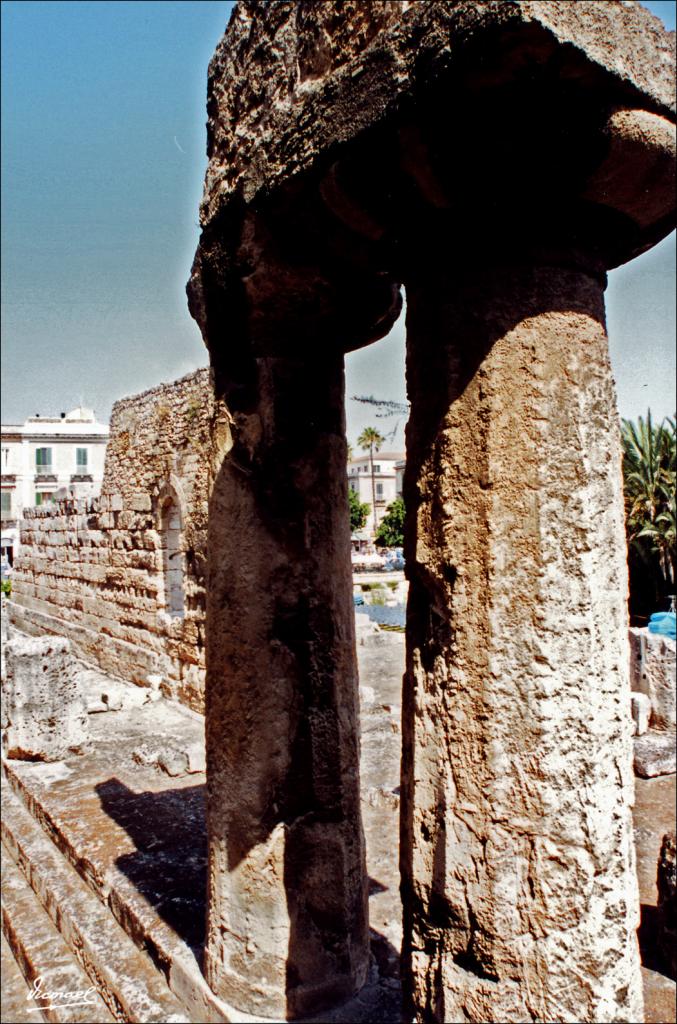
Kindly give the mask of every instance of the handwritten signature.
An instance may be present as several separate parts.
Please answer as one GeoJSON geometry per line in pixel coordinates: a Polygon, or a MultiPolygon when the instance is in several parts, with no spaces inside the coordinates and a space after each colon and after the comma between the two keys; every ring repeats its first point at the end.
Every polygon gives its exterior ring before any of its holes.
{"type": "Polygon", "coordinates": [[[48,990],[45,986],[44,980],[38,976],[33,983],[33,987],[29,992],[27,999],[39,1002],[39,1006],[30,1008],[29,1012],[39,1012],[45,1009],[57,1009],[67,1007],[96,1005],[97,999],[96,987],[91,986],[83,990],[48,990]]]}

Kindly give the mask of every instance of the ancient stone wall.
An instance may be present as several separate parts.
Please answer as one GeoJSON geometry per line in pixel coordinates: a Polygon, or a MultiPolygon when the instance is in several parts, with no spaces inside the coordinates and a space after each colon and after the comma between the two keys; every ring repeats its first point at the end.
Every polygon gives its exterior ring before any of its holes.
{"type": "Polygon", "coordinates": [[[19,627],[30,633],[57,633],[71,638],[80,656],[110,673],[147,686],[149,675],[160,675],[165,693],[196,710],[203,710],[206,531],[210,485],[209,435],[212,412],[208,369],[201,371],[114,404],[102,496],[91,501],[64,501],[48,506],[26,510],[21,529],[22,548],[13,579],[13,617],[19,627]]]}

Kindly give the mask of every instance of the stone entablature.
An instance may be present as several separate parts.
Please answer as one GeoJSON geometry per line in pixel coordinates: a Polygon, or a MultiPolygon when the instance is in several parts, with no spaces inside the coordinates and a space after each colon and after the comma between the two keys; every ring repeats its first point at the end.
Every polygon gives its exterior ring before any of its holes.
{"type": "Polygon", "coordinates": [[[114,405],[102,496],[89,502],[68,500],[25,510],[21,530],[21,553],[13,577],[13,616],[23,630],[36,633],[51,632],[70,637],[81,657],[112,674],[148,686],[148,676],[161,676],[164,693],[196,710],[203,710],[206,531],[209,491],[208,439],[212,405],[209,396],[209,371],[202,370],[114,405]]]}

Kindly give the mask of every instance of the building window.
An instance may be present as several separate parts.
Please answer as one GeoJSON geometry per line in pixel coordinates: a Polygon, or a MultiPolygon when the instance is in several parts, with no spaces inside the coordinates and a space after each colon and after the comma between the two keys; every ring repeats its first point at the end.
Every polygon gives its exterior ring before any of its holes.
{"type": "Polygon", "coordinates": [[[36,492],[35,497],[35,505],[38,506],[45,504],[51,504],[53,499],[53,492],[46,492],[42,491],[40,492],[36,492]]]}
{"type": "Polygon", "coordinates": [[[78,474],[86,474],[88,469],[88,449],[78,447],[76,450],[76,466],[78,474]]]}
{"type": "Polygon", "coordinates": [[[381,471],[381,465],[379,464],[374,464],[374,472],[376,473],[380,473],[381,471]]]}
{"type": "Polygon", "coordinates": [[[35,453],[36,457],[36,472],[40,474],[52,473],[52,448],[38,448],[35,453]]]}
{"type": "Polygon", "coordinates": [[[8,468],[9,458],[9,451],[10,451],[8,447],[3,447],[1,451],[1,462],[3,470],[8,468]]]}
{"type": "Polygon", "coordinates": [[[376,495],[377,499],[381,498],[382,500],[383,496],[383,484],[381,483],[377,483],[376,486],[376,495]]]}
{"type": "Polygon", "coordinates": [[[11,498],[11,492],[7,491],[1,491],[1,509],[2,513],[7,513],[11,512],[12,503],[11,498]]]}

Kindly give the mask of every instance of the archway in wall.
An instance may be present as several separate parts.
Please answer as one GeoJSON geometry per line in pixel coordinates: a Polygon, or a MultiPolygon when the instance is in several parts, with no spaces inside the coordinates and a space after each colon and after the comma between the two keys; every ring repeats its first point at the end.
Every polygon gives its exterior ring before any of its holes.
{"type": "Polygon", "coordinates": [[[182,519],[178,501],[174,492],[168,492],[160,504],[160,529],[162,557],[162,579],[161,602],[163,611],[173,618],[182,618],[185,613],[185,591],[184,586],[185,560],[182,548],[182,519]]]}

